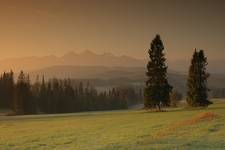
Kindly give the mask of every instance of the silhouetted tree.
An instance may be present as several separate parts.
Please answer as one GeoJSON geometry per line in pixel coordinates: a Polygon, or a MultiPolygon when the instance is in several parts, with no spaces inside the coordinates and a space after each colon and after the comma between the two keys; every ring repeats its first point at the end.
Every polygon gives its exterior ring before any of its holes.
{"type": "Polygon", "coordinates": [[[15,89],[14,109],[17,114],[30,114],[35,113],[35,104],[32,98],[31,86],[30,84],[29,75],[26,76],[23,72],[24,71],[21,71],[18,77],[18,78],[15,89]]]}
{"type": "Polygon", "coordinates": [[[4,72],[0,77],[0,108],[14,109],[13,108],[13,103],[14,87],[15,85],[14,81],[13,72],[11,71],[9,72],[4,72]]]}
{"type": "Polygon", "coordinates": [[[37,75],[36,80],[33,85],[29,85],[31,86],[32,98],[33,104],[34,106],[32,107],[36,107],[34,109],[39,112],[40,112],[39,102],[40,100],[40,95],[41,85],[39,79],[39,75],[37,75]]]}
{"type": "Polygon", "coordinates": [[[45,80],[43,75],[42,77],[42,81],[41,82],[39,94],[38,107],[40,112],[48,112],[46,111],[47,109],[47,104],[48,106],[47,102],[46,97],[47,99],[47,90],[45,80]]]}
{"type": "Polygon", "coordinates": [[[204,51],[202,50],[201,49],[198,53],[195,49],[191,63],[191,65],[189,69],[189,74],[187,84],[188,91],[187,92],[187,102],[189,105],[190,106],[196,107],[201,106],[207,106],[212,103],[208,100],[208,96],[207,94],[208,90],[207,85],[207,79],[209,76],[209,75],[206,71],[207,62],[207,58],[204,55],[204,51]]]}
{"type": "Polygon", "coordinates": [[[165,106],[169,106],[170,102],[169,101],[169,93],[171,92],[172,88],[173,87],[169,85],[167,78],[167,67],[165,63],[166,60],[164,52],[164,46],[162,41],[161,40],[160,35],[156,35],[151,44],[151,46],[149,50],[148,51],[149,57],[150,59],[147,65],[147,73],[146,71],[147,78],[145,92],[145,99],[144,104],[146,108],[153,108],[158,107],[159,111],[161,109],[161,105],[165,106]]]}

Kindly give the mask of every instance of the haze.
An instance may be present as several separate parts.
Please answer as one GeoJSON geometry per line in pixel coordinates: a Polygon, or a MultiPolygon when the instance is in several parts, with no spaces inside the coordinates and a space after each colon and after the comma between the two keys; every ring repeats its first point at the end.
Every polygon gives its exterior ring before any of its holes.
{"type": "Polygon", "coordinates": [[[169,60],[190,59],[194,48],[205,49],[209,59],[224,59],[225,55],[225,45],[224,41],[225,37],[225,2],[222,0],[178,0],[171,0],[169,1],[163,0],[106,0],[16,0],[6,0],[0,2],[0,18],[1,22],[0,31],[0,59],[11,57],[55,55],[61,56],[69,51],[80,52],[87,49],[91,50],[97,53],[110,52],[116,55],[120,55],[124,54],[138,58],[145,58],[150,42],[157,32],[161,35],[165,45],[167,56],[169,60]]]}

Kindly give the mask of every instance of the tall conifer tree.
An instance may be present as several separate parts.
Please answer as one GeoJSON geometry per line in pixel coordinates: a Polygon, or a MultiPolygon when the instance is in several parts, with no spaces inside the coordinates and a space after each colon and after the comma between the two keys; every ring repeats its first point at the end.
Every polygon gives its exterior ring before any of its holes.
{"type": "Polygon", "coordinates": [[[32,95],[30,82],[29,75],[26,76],[23,72],[24,71],[21,71],[18,77],[17,83],[16,84],[14,104],[14,109],[17,114],[31,114],[35,112],[35,104],[32,100],[32,95]]]}
{"type": "Polygon", "coordinates": [[[207,62],[207,58],[205,57],[203,49],[198,52],[195,50],[193,57],[191,61],[191,65],[189,69],[189,74],[187,84],[188,91],[187,92],[187,101],[188,105],[194,107],[203,106],[207,106],[212,103],[208,100],[208,96],[207,94],[208,90],[207,85],[207,79],[209,76],[209,75],[206,71],[207,62]]]}
{"type": "Polygon", "coordinates": [[[147,78],[145,92],[145,99],[144,104],[146,108],[153,108],[158,107],[159,111],[161,109],[161,105],[165,106],[169,106],[170,102],[169,101],[170,97],[169,95],[172,90],[172,86],[169,85],[167,78],[167,67],[165,63],[166,60],[164,52],[164,46],[162,41],[160,37],[160,35],[156,35],[151,44],[151,46],[149,50],[148,51],[149,57],[150,59],[147,65],[147,73],[146,71],[147,78]]]}

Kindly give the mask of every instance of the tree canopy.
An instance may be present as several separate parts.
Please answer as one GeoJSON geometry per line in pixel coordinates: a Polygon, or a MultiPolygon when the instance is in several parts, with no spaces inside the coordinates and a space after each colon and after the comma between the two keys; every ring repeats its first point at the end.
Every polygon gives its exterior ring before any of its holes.
{"type": "Polygon", "coordinates": [[[202,106],[207,106],[212,103],[208,100],[208,94],[207,79],[209,77],[209,73],[206,72],[206,67],[208,63],[207,64],[207,59],[204,54],[204,51],[202,50],[198,50],[200,51],[195,50],[192,57],[191,64],[189,70],[189,74],[187,82],[187,89],[188,87],[187,94],[187,99],[186,99],[189,106],[195,107],[202,106]]]}
{"type": "Polygon", "coordinates": [[[166,60],[164,50],[164,46],[162,41],[160,37],[160,35],[156,35],[156,36],[151,43],[151,46],[149,50],[148,49],[149,59],[150,59],[147,65],[147,70],[146,74],[147,78],[145,92],[145,99],[144,104],[146,108],[153,108],[158,107],[159,110],[161,106],[169,106],[170,104],[170,93],[172,89],[172,86],[168,84],[167,75],[167,71],[166,60]]]}

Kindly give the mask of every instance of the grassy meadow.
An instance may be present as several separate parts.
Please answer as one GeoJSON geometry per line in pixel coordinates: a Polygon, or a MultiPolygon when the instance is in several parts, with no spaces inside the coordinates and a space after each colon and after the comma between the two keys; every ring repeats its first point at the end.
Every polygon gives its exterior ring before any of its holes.
{"type": "Polygon", "coordinates": [[[142,110],[111,111],[103,112],[91,112],[68,114],[52,115],[48,115],[0,117],[0,150],[33,150],[38,149],[77,150],[135,150],[168,149],[200,149],[204,150],[211,149],[216,150],[225,149],[225,101],[219,100],[221,101],[215,101],[214,104],[205,109],[192,109],[194,110],[179,108],[167,109],[167,112],[154,112],[142,110]]]}

